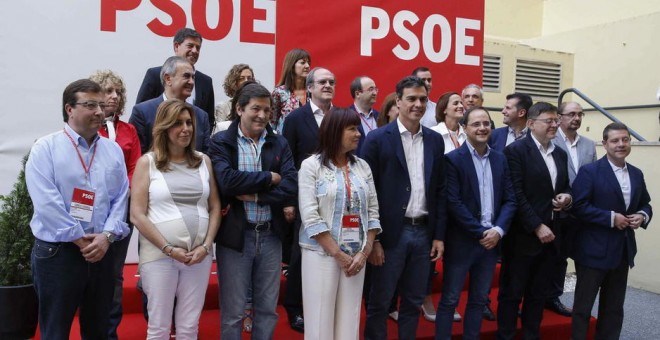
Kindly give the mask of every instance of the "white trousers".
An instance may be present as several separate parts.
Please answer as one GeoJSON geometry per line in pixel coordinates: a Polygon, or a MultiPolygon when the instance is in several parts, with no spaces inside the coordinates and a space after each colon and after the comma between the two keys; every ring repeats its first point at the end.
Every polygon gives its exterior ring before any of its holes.
{"type": "Polygon", "coordinates": [[[140,271],[143,289],[148,298],[148,309],[149,319],[148,324],[147,339],[165,340],[170,338],[170,334],[175,296],[177,301],[174,316],[177,340],[197,340],[199,320],[204,304],[206,292],[208,285],[212,260],[212,256],[206,256],[202,262],[194,265],[188,266],[173,259],[167,258],[141,264],[140,271]]]}
{"type": "Polygon", "coordinates": [[[313,250],[301,249],[302,257],[302,276],[303,306],[305,321],[305,331],[304,336],[306,340],[342,340],[359,339],[359,328],[362,294],[365,271],[361,270],[359,274],[348,278],[334,258],[313,250]]]}

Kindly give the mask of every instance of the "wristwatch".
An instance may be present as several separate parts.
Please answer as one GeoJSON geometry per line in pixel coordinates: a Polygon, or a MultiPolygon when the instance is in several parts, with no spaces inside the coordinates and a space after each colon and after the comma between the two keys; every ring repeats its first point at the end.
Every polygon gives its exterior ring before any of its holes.
{"type": "Polygon", "coordinates": [[[114,234],[110,232],[106,231],[103,232],[103,233],[106,237],[109,243],[112,244],[115,240],[116,238],[114,234]]]}

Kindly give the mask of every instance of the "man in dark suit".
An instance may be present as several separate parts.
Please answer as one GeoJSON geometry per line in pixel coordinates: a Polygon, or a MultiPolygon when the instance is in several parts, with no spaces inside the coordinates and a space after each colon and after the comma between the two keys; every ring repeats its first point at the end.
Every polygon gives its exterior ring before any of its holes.
{"type": "Polygon", "coordinates": [[[481,327],[482,313],[488,302],[488,295],[493,277],[498,256],[497,247],[502,237],[506,234],[516,210],[516,203],[507,161],[504,154],[490,148],[487,143],[490,133],[491,118],[487,111],[481,107],[476,107],[465,112],[461,123],[467,136],[467,141],[458,149],[447,154],[447,205],[449,216],[446,240],[446,249],[444,257],[442,297],[436,314],[436,339],[451,339],[453,315],[466,279],[469,273],[469,292],[463,327],[463,339],[478,339],[481,327]]]}
{"type": "MultiPolygon", "coordinates": [[[[215,127],[215,118],[214,113],[215,109],[214,94],[212,78],[199,71],[195,70],[194,87],[193,93],[187,101],[191,104],[200,108],[206,112],[209,123],[212,128],[215,127]]],[[[182,28],[176,32],[173,40],[174,54],[188,60],[193,67],[198,60],[202,43],[202,36],[196,31],[189,28],[182,28]]],[[[163,93],[164,89],[160,76],[161,70],[161,66],[148,69],[137,95],[136,104],[158,97],[163,93]]]]}
{"type": "Polygon", "coordinates": [[[559,249],[559,242],[553,242],[560,229],[562,211],[569,208],[572,200],[569,190],[566,153],[551,142],[557,131],[559,121],[556,107],[546,102],[538,102],[530,108],[527,117],[528,133],[526,137],[514,142],[505,149],[517,202],[518,208],[510,229],[503,241],[498,312],[498,339],[511,339],[515,337],[520,302],[524,298],[521,315],[523,334],[523,339],[538,339],[549,278],[549,273],[554,267],[559,249]]]}
{"type": "MultiPolygon", "coordinates": [[[[310,71],[306,79],[306,86],[311,98],[307,104],[291,112],[285,119],[282,134],[286,139],[292,152],[296,170],[300,170],[301,162],[315,152],[319,144],[319,128],[324,115],[332,108],[332,103],[335,93],[335,79],[334,74],[325,68],[317,67],[310,71]]],[[[300,225],[300,218],[298,213],[293,230],[293,236],[287,281],[283,305],[287,311],[289,323],[292,329],[302,333],[304,329],[304,323],[302,305],[301,256],[298,240],[300,225]]]]}
{"type": "Polygon", "coordinates": [[[611,123],[604,128],[602,142],[607,155],[597,161],[581,168],[573,184],[573,192],[575,196],[574,214],[582,222],[577,233],[575,252],[573,257],[576,265],[577,279],[572,320],[572,339],[586,339],[591,312],[596,296],[600,290],[598,319],[595,339],[619,339],[623,320],[623,309],[629,268],[634,267],[634,259],[637,249],[634,231],[640,227],[646,228],[652,216],[649,194],[641,170],[624,161],[631,151],[630,134],[627,127],[621,123],[611,123]]]}
{"type": "Polygon", "coordinates": [[[373,108],[377,98],[378,90],[375,83],[371,78],[364,76],[358,76],[351,82],[350,87],[351,95],[354,101],[350,108],[357,113],[361,120],[361,125],[357,127],[361,135],[355,154],[360,155],[362,146],[367,135],[373,130],[377,128],[377,120],[379,112],[373,108]]]}
{"type": "Polygon", "coordinates": [[[400,80],[396,87],[397,98],[396,102],[400,112],[397,120],[368,134],[361,156],[370,164],[379,201],[382,231],[378,236],[368,261],[373,265],[372,284],[367,312],[365,339],[386,339],[388,310],[395,290],[398,286],[401,301],[399,309],[398,326],[398,339],[415,339],[420,313],[420,307],[426,295],[430,261],[435,261],[441,257],[444,250],[444,241],[446,225],[446,174],[444,156],[444,145],[442,136],[420,124],[428,99],[427,87],[423,80],[413,75],[400,80]]]}
{"type": "Polygon", "coordinates": [[[527,133],[526,125],[527,123],[527,114],[532,104],[532,98],[527,94],[515,92],[506,96],[507,100],[503,109],[502,108],[503,122],[504,126],[493,131],[489,140],[490,147],[499,151],[504,151],[505,147],[515,141],[524,137],[527,133]]]}
{"type": "MultiPolygon", "coordinates": [[[[164,85],[164,92],[157,97],[141,103],[134,106],[129,122],[135,126],[140,141],[143,154],[150,150],[152,142],[152,131],[158,107],[165,99],[176,99],[185,100],[190,96],[194,86],[195,70],[188,60],[178,56],[174,56],[167,59],[161,69],[161,78],[164,85]]],[[[210,128],[208,118],[205,112],[193,105],[195,112],[195,128],[196,132],[195,141],[197,150],[206,153],[209,142],[210,134],[210,128]]]]}
{"type": "MultiPolygon", "coordinates": [[[[596,153],[594,141],[584,136],[578,135],[578,130],[581,126],[581,122],[584,115],[582,107],[577,102],[562,102],[559,107],[560,124],[557,135],[553,140],[554,144],[564,150],[568,156],[568,166],[569,184],[572,185],[578,171],[583,165],[596,161],[596,153]]],[[[574,217],[569,216],[562,225],[561,236],[561,250],[551,278],[552,281],[549,287],[548,296],[545,307],[553,311],[558,314],[569,317],[571,316],[572,310],[561,302],[559,298],[563,293],[566,272],[568,263],[566,259],[570,256],[576,231],[580,224],[574,217]]]]}

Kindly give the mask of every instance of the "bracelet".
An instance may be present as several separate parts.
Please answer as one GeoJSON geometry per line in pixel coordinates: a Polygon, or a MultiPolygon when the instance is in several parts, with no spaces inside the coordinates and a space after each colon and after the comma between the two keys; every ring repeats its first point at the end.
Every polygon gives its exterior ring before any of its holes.
{"type": "Polygon", "coordinates": [[[357,252],[363,255],[365,259],[368,259],[368,256],[365,254],[367,253],[365,253],[361,250],[357,252]]]}
{"type": "Polygon", "coordinates": [[[170,250],[166,255],[170,257],[172,256],[172,253],[175,247],[170,245],[171,246],[170,250]]]}
{"type": "Polygon", "coordinates": [[[205,244],[200,245],[206,250],[207,254],[208,255],[212,254],[211,253],[210,247],[205,244]]]}
{"type": "Polygon", "coordinates": [[[161,248],[161,252],[165,252],[165,249],[169,246],[173,246],[172,244],[168,242],[169,243],[167,243],[161,248]]]}

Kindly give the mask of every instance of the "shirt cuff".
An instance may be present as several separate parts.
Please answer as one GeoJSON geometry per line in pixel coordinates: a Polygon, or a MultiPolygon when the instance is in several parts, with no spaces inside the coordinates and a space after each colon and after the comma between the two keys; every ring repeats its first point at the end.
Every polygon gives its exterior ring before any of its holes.
{"type": "Polygon", "coordinates": [[[501,227],[497,226],[491,228],[495,230],[496,230],[498,234],[499,234],[501,238],[504,237],[505,232],[504,231],[501,227]]]}
{"type": "Polygon", "coordinates": [[[614,228],[615,226],[614,222],[615,218],[615,212],[613,211],[611,211],[611,228],[614,228]]]}

